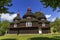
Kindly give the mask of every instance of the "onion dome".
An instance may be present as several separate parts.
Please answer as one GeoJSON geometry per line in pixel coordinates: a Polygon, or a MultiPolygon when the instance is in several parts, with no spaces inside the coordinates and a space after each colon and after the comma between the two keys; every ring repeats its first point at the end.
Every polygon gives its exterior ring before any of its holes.
{"type": "Polygon", "coordinates": [[[46,18],[42,12],[39,12],[38,20],[39,18],[39,20],[44,19],[46,20],[46,18]]]}
{"type": "Polygon", "coordinates": [[[25,18],[29,16],[30,17],[35,17],[31,11],[31,9],[32,8],[28,7],[26,14],[22,17],[25,18]]]}
{"type": "Polygon", "coordinates": [[[27,10],[29,12],[31,12],[31,8],[29,6],[27,10]]]}
{"type": "Polygon", "coordinates": [[[13,20],[15,22],[19,22],[21,18],[20,19],[20,14],[18,12],[17,15],[13,20]]]}

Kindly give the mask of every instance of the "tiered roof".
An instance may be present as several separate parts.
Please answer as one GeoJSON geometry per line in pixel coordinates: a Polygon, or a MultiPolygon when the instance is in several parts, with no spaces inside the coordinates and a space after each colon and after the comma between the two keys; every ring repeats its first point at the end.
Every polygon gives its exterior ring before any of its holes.
{"type": "Polygon", "coordinates": [[[39,12],[40,17],[39,15],[38,19],[40,19],[39,22],[49,23],[49,20],[48,22],[45,16],[42,12],[39,12]],[[43,20],[42,21],[42,19],[43,19],[43,20]]]}
{"type": "Polygon", "coordinates": [[[31,9],[32,8],[28,7],[26,14],[22,17],[25,18],[29,16],[31,17],[35,17],[33,13],[32,14],[31,9]]]}
{"type": "Polygon", "coordinates": [[[13,19],[13,23],[20,23],[21,18],[20,17],[20,13],[18,12],[16,17],[13,19]]]}
{"type": "Polygon", "coordinates": [[[34,21],[43,22],[50,22],[46,20],[47,19],[46,18],[42,12],[38,12],[39,14],[38,18],[35,17],[37,16],[33,16],[35,15],[31,12],[31,8],[29,6],[26,13],[21,20],[20,15],[18,12],[17,15],[14,19],[15,20],[20,20],[16,22],[19,22],[17,23],[22,22],[30,21],[34,21]],[[33,17],[33,19],[28,19],[30,20],[26,19],[26,17],[33,17]],[[41,20],[41,19],[45,19],[45,20],[41,20]]]}
{"type": "Polygon", "coordinates": [[[40,16],[38,16],[38,19],[41,18],[47,19],[46,18],[45,16],[42,12],[38,12],[40,16]]]}
{"type": "Polygon", "coordinates": [[[18,19],[17,20],[21,19],[20,16],[20,14],[18,12],[17,15],[14,19],[14,20],[18,19]]]}

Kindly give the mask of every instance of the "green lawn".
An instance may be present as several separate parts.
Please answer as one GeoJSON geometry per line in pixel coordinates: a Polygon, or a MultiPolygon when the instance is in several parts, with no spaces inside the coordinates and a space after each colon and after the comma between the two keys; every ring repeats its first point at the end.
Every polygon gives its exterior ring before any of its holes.
{"type": "Polygon", "coordinates": [[[18,34],[20,35],[14,34],[6,34],[8,35],[0,36],[0,40],[60,40],[60,34],[18,34]]]}

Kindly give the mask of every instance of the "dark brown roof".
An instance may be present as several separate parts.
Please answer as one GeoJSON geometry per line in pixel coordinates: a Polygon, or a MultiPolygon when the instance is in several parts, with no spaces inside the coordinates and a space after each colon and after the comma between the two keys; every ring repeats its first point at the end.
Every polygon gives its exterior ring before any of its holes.
{"type": "Polygon", "coordinates": [[[20,19],[20,17],[16,16],[18,17],[13,18],[16,19],[20,19]]]}
{"type": "Polygon", "coordinates": [[[28,12],[23,16],[30,16],[34,14],[32,12],[28,12]]]}
{"type": "Polygon", "coordinates": [[[14,19],[14,20],[17,19],[21,19],[20,16],[20,14],[18,12],[17,15],[14,19]]]}
{"type": "Polygon", "coordinates": [[[32,21],[39,21],[36,19],[31,19],[29,20],[25,19],[21,19],[20,22],[32,21]]]}
{"type": "Polygon", "coordinates": [[[18,23],[20,23],[20,21],[14,22],[16,21],[12,22],[11,23],[11,24],[18,23]]]}
{"type": "Polygon", "coordinates": [[[29,7],[28,6],[27,12],[31,12],[31,8],[29,7]]]}
{"type": "Polygon", "coordinates": [[[31,9],[30,6],[27,10],[26,14],[23,16],[23,18],[29,16],[30,16],[33,17],[31,16],[35,17],[33,13],[32,14],[31,9]]]}
{"type": "Polygon", "coordinates": [[[49,21],[45,20],[41,20],[38,22],[44,22],[49,23],[49,21]]]}
{"type": "Polygon", "coordinates": [[[39,18],[45,18],[44,14],[41,12],[39,12],[39,16],[40,14],[39,18]]]}

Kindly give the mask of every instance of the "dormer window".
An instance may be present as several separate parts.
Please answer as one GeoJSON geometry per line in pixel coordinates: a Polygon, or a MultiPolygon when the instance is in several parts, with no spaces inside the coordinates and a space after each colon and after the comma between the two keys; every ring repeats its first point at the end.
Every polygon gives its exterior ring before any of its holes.
{"type": "Polygon", "coordinates": [[[40,20],[44,20],[46,19],[42,19],[40,20]]]}
{"type": "Polygon", "coordinates": [[[32,27],[32,22],[26,22],[26,27],[32,27]]]}
{"type": "Polygon", "coordinates": [[[14,24],[14,28],[18,27],[17,26],[17,24],[14,24]]]}
{"type": "Polygon", "coordinates": [[[27,19],[31,19],[31,17],[27,17],[27,19]]]}
{"type": "Polygon", "coordinates": [[[45,27],[45,23],[42,23],[42,27],[45,27]]]}

